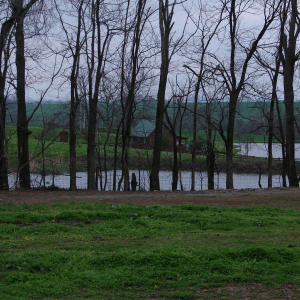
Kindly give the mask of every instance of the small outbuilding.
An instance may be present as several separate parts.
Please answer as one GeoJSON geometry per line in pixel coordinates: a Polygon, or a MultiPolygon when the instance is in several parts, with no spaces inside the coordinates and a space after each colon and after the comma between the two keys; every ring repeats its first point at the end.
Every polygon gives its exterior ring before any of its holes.
{"type": "MultiPolygon", "coordinates": [[[[130,139],[130,147],[133,148],[145,149],[149,150],[153,150],[155,137],[155,127],[156,125],[154,120],[141,119],[132,129],[130,139]]],[[[163,122],[163,133],[162,150],[167,151],[173,151],[173,136],[169,127],[163,122]]],[[[182,143],[181,152],[186,152],[186,143],[188,138],[181,137],[182,143]]],[[[178,137],[177,135],[177,145],[178,143],[178,137]]]]}
{"type": "Polygon", "coordinates": [[[66,129],[64,132],[63,130],[60,134],[60,142],[68,142],[68,132],[66,129]]]}

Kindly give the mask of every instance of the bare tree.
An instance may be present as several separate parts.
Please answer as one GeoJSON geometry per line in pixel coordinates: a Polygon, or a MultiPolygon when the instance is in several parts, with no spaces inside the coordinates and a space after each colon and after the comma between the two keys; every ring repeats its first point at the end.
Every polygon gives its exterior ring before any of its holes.
{"type": "Polygon", "coordinates": [[[181,101],[179,103],[179,135],[178,139],[179,155],[179,176],[181,191],[183,191],[182,174],[182,137],[183,121],[187,108],[188,99],[191,93],[191,89],[192,85],[191,82],[191,78],[188,77],[188,82],[187,87],[183,86],[185,87],[180,88],[181,97],[181,101]]]}
{"type": "Polygon", "coordinates": [[[173,139],[173,158],[172,177],[172,191],[176,191],[177,190],[178,180],[178,173],[179,169],[178,164],[177,138],[176,131],[176,124],[178,121],[180,109],[176,108],[176,96],[174,96],[174,102],[173,100],[174,109],[172,121],[170,117],[169,117],[168,110],[167,109],[165,114],[173,139]]]}
{"type": "Polygon", "coordinates": [[[206,135],[206,151],[207,155],[206,160],[207,171],[208,181],[208,190],[214,189],[214,176],[216,161],[216,155],[215,142],[216,132],[215,130],[217,122],[215,120],[215,110],[218,106],[218,101],[222,96],[222,88],[220,88],[219,83],[215,80],[214,75],[214,69],[211,73],[206,75],[206,80],[201,82],[201,87],[203,94],[203,98],[206,104],[205,106],[205,110],[203,113],[203,117],[206,122],[206,129],[205,127],[206,135]]]}
{"type": "MultiPolygon", "coordinates": [[[[263,55],[259,52],[255,54],[255,58],[261,66],[266,72],[271,82],[271,100],[267,102],[269,103],[268,109],[270,110],[266,114],[263,107],[263,115],[267,118],[268,124],[268,188],[272,188],[273,164],[273,142],[275,134],[274,131],[275,105],[278,100],[277,90],[278,84],[278,78],[281,72],[280,67],[281,64],[280,59],[282,55],[282,34],[280,33],[279,36],[279,44],[277,41],[274,46],[275,47],[270,47],[270,43],[266,43],[266,47],[262,47],[261,52],[266,51],[265,55],[263,55]],[[275,61],[272,61],[274,55],[275,61]]],[[[283,148],[285,148],[284,136],[281,136],[282,144],[283,148]]],[[[281,126],[281,121],[280,114],[276,116],[279,118],[279,126],[281,126]]],[[[285,154],[283,157],[283,166],[285,169],[285,154]]],[[[281,32],[284,26],[281,22],[281,32]]],[[[279,140],[278,136],[276,140],[279,140]]]]}
{"type": "Polygon", "coordinates": [[[80,71],[80,57],[82,53],[82,48],[85,42],[85,36],[83,33],[83,18],[85,10],[87,10],[88,3],[84,0],[81,0],[77,2],[69,1],[71,15],[69,17],[73,17],[74,12],[74,25],[68,23],[72,20],[65,22],[60,8],[56,1],[56,6],[62,31],[65,37],[61,44],[66,44],[64,51],[65,51],[64,55],[68,55],[65,53],[70,53],[71,60],[71,73],[69,78],[70,82],[70,105],[69,128],[70,165],[70,190],[76,190],[76,127],[75,129],[76,121],[76,113],[80,103],[80,99],[78,91],[78,86],[77,82],[80,71]]]}
{"type": "MultiPolygon", "coordinates": [[[[125,79],[125,71],[124,66],[125,52],[128,42],[128,30],[125,25],[124,40],[122,48],[122,82],[127,81],[128,90],[126,100],[121,102],[122,106],[123,114],[122,139],[123,144],[122,153],[122,176],[124,176],[124,191],[130,191],[129,176],[129,170],[128,151],[131,127],[133,117],[135,97],[137,90],[137,82],[138,76],[141,70],[141,64],[145,58],[141,58],[141,53],[140,49],[143,32],[147,21],[152,12],[151,8],[146,9],[147,0],[138,0],[136,11],[134,15],[134,22],[130,25],[134,28],[133,31],[132,44],[130,52],[130,63],[127,65],[130,66],[130,73],[129,78],[125,79]]],[[[121,90],[121,98],[122,100],[124,91],[121,90]]],[[[129,8],[130,1],[128,1],[128,6],[129,8]]],[[[125,87],[123,83],[121,87],[125,87]]]]}
{"type": "Polygon", "coordinates": [[[290,1],[284,1],[281,17],[282,24],[281,37],[283,49],[281,56],[281,60],[283,68],[284,98],[286,121],[286,150],[287,172],[290,186],[299,186],[295,161],[295,127],[294,104],[294,77],[296,61],[299,59],[300,51],[297,50],[297,40],[300,32],[298,0],[292,0],[290,1]]]}
{"type": "Polygon", "coordinates": [[[22,189],[30,189],[30,175],[29,160],[28,137],[31,133],[28,129],[28,121],[26,112],[25,81],[25,72],[26,68],[25,59],[24,25],[25,18],[30,10],[32,10],[35,4],[39,4],[41,7],[37,7],[40,10],[44,2],[41,0],[32,0],[25,4],[23,0],[15,0],[11,1],[12,15],[15,20],[16,27],[15,28],[15,34],[16,50],[15,61],[17,73],[17,83],[16,87],[18,104],[18,120],[17,124],[18,146],[18,155],[19,163],[18,167],[19,179],[19,184],[22,189]]]}
{"type": "Polygon", "coordinates": [[[109,53],[108,52],[115,28],[113,23],[117,21],[114,18],[114,12],[108,8],[109,5],[104,0],[100,1],[91,0],[91,7],[89,20],[90,26],[89,24],[90,29],[86,28],[85,35],[86,33],[85,58],[88,71],[88,95],[89,103],[88,126],[88,146],[87,150],[88,180],[88,189],[96,189],[95,174],[95,162],[96,130],[98,110],[98,106],[100,91],[101,80],[105,74],[105,68],[109,53]]]}
{"type": "Polygon", "coordinates": [[[287,187],[286,177],[287,171],[286,155],[285,138],[283,124],[282,120],[281,111],[279,103],[278,97],[276,97],[275,100],[279,126],[280,138],[277,137],[277,140],[281,141],[282,157],[282,173],[283,183],[283,187],[287,187]]]}
{"type": "Polygon", "coordinates": [[[172,34],[174,23],[173,19],[175,6],[178,4],[176,0],[170,3],[169,0],[159,0],[159,21],[161,49],[161,56],[160,77],[157,98],[156,120],[155,135],[154,147],[153,152],[153,158],[150,175],[150,190],[160,190],[159,176],[160,162],[160,158],[162,138],[162,134],[163,118],[165,110],[165,99],[166,89],[170,63],[172,57],[176,52],[179,48],[183,39],[184,33],[174,42],[174,34],[172,34]]]}
{"type": "MultiPolygon", "coordinates": [[[[102,122],[105,132],[101,130],[98,137],[100,141],[99,146],[96,150],[97,154],[99,167],[98,167],[100,178],[100,189],[101,191],[106,189],[108,180],[108,165],[109,165],[107,148],[112,146],[110,139],[113,137],[112,132],[115,125],[119,118],[120,107],[117,103],[116,96],[118,93],[117,87],[114,85],[114,81],[110,78],[108,80],[107,76],[103,82],[102,80],[101,94],[104,100],[100,104],[98,112],[98,117],[102,122]],[[102,174],[104,170],[104,179],[102,174]],[[103,157],[101,156],[103,152],[103,157]]],[[[114,160],[118,158],[118,143],[114,150],[116,152],[114,160]]],[[[96,179],[97,177],[97,171],[96,173],[96,179]]]]}
{"type": "MultiPolygon", "coordinates": [[[[276,102],[277,114],[279,119],[280,131],[280,136],[276,139],[281,140],[283,157],[283,175],[284,185],[286,185],[285,175],[287,170],[290,186],[299,186],[295,161],[295,128],[296,122],[294,112],[294,81],[295,65],[299,57],[300,52],[297,48],[297,40],[300,32],[298,6],[297,0],[284,1],[280,13],[279,34],[279,41],[275,51],[275,66],[273,66],[259,55],[255,55],[260,64],[267,71],[272,82],[272,93],[270,107],[270,112],[268,118],[269,129],[268,148],[268,168],[269,172],[268,183],[268,187],[272,187],[272,141],[274,134],[274,129],[273,124],[275,104],[276,102]],[[285,110],[285,117],[286,127],[284,136],[277,94],[277,83],[279,74],[283,75],[284,100],[285,110]],[[282,63],[282,71],[279,69],[282,63]]],[[[271,48],[268,43],[265,50],[266,52],[271,48]]]]}
{"type": "Polygon", "coordinates": [[[227,2],[226,10],[228,18],[229,34],[229,43],[230,51],[229,66],[226,66],[226,62],[218,58],[218,70],[228,93],[228,121],[226,133],[224,132],[222,127],[218,128],[226,146],[226,171],[227,175],[226,182],[226,189],[233,189],[233,144],[235,124],[236,109],[237,103],[242,93],[245,89],[246,84],[249,79],[249,75],[247,72],[249,67],[249,63],[257,49],[258,46],[268,29],[277,16],[281,5],[281,1],[274,0],[266,2],[262,7],[257,7],[257,3],[253,1],[243,1],[231,0],[227,2]],[[251,38],[247,45],[241,39],[242,34],[241,29],[240,20],[245,12],[249,11],[257,8],[259,13],[263,13],[263,24],[255,35],[255,32],[251,33],[251,38]]]}
{"type": "MultiPolygon", "coordinates": [[[[209,48],[218,31],[219,28],[224,18],[224,11],[226,7],[226,2],[222,3],[220,7],[212,6],[211,7],[205,3],[199,1],[197,7],[198,8],[193,7],[189,9],[189,17],[196,28],[196,32],[192,40],[194,42],[186,49],[184,56],[188,59],[188,63],[184,66],[191,71],[195,75],[196,79],[194,93],[193,124],[192,158],[192,166],[191,189],[193,192],[195,189],[195,178],[196,156],[197,132],[197,109],[199,98],[199,94],[205,96],[205,92],[201,90],[204,85],[205,77],[211,67],[207,59],[210,55],[209,48]],[[192,13],[196,9],[200,12],[197,18],[192,13]],[[194,70],[198,67],[198,71],[194,70]]],[[[208,156],[207,158],[209,174],[209,188],[210,190],[213,186],[214,154],[211,139],[212,126],[211,119],[211,113],[210,102],[207,102],[207,150],[208,156]]]]}
{"type": "Polygon", "coordinates": [[[6,190],[9,188],[8,183],[8,170],[6,153],[5,148],[5,141],[6,137],[5,133],[6,111],[6,86],[7,74],[9,66],[9,59],[11,55],[11,46],[13,34],[13,28],[15,21],[14,15],[10,14],[10,10],[8,4],[1,2],[0,7],[2,12],[6,14],[2,16],[1,21],[0,46],[0,67],[1,65],[0,74],[0,190],[6,190]]]}
{"type": "Polygon", "coordinates": [[[268,123],[269,132],[268,139],[268,188],[272,188],[272,179],[273,173],[272,169],[273,163],[273,149],[274,125],[274,112],[275,104],[277,97],[277,85],[279,73],[280,63],[280,58],[279,58],[281,51],[281,45],[279,45],[278,49],[278,53],[275,58],[276,60],[275,64],[276,62],[274,73],[270,74],[271,79],[272,83],[272,91],[270,107],[268,123]]]}

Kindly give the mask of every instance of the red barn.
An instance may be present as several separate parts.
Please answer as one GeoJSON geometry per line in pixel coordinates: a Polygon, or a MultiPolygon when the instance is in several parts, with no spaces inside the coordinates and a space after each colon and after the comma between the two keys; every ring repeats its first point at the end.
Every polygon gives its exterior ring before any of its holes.
{"type": "MultiPolygon", "coordinates": [[[[136,126],[132,129],[130,139],[130,147],[135,148],[153,150],[155,137],[155,121],[151,121],[144,119],[139,121],[136,126]]],[[[166,124],[163,124],[163,133],[162,150],[167,151],[173,151],[173,136],[169,128],[166,124]]],[[[182,137],[182,146],[181,148],[182,152],[186,152],[186,143],[188,138],[182,137]]],[[[177,137],[177,145],[178,143],[178,135],[177,137]]]]}

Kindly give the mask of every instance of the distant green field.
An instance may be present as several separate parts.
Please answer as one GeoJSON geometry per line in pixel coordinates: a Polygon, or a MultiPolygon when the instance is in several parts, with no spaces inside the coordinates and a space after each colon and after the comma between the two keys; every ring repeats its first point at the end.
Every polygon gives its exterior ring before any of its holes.
{"type": "MultiPolygon", "coordinates": [[[[59,132],[65,128],[59,128],[50,131],[41,139],[37,139],[43,131],[43,128],[37,127],[28,127],[32,134],[29,135],[29,146],[30,158],[35,160],[33,167],[33,171],[41,172],[42,157],[43,149],[46,163],[46,173],[58,173],[67,171],[69,162],[69,143],[59,142],[59,132]]],[[[76,155],[78,159],[82,161],[83,165],[79,164],[78,167],[79,170],[85,170],[86,166],[87,147],[86,129],[85,132],[79,131],[77,135],[76,155]]],[[[129,149],[129,156],[131,161],[138,162],[145,168],[151,167],[148,163],[152,161],[152,151],[148,150],[134,149],[129,149]]],[[[10,162],[17,161],[17,136],[16,127],[10,126],[6,128],[8,143],[8,149],[10,156],[10,162]]],[[[110,170],[114,155],[114,150],[115,134],[111,134],[108,141],[108,145],[106,148],[106,156],[108,161],[107,168],[110,170]]],[[[100,145],[96,148],[103,160],[104,150],[103,144],[106,140],[106,134],[99,132],[95,141],[100,145]]],[[[164,165],[172,169],[173,157],[173,152],[161,152],[161,160],[164,165]]],[[[218,152],[225,154],[225,150],[224,143],[219,135],[216,133],[215,148],[218,152]]],[[[206,133],[202,130],[197,132],[200,148],[204,150],[206,146],[205,137],[206,133]]],[[[191,153],[183,153],[180,158],[183,164],[189,165],[191,161],[191,153]]],[[[255,135],[251,135],[248,141],[262,142],[263,137],[255,135]]],[[[197,156],[198,161],[204,163],[206,158],[204,152],[197,156]]],[[[191,135],[191,131],[185,130],[182,134],[186,136],[191,135]]],[[[118,157],[121,158],[122,149],[118,146],[118,157]]],[[[218,155],[217,160],[223,160],[223,156],[218,155]]],[[[121,143],[121,137],[118,142],[121,143]]],[[[236,142],[240,141],[236,138],[236,142]]],[[[178,159],[180,154],[178,152],[178,159]]]]}
{"type": "MultiPolygon", "coordinates": [[[[244,142],[257,143],[262,143],[267,142],[267,137],[261,135],[249,134],[235,134],[234,139],[234,143],[244,142]]],[[[184,137],[188,137],[188,143],[192,144],[193,131],[188,129],[182,129],[182,136],[184,137]]],[[[205,144],[205,142],[207,139],[207,135],[205,130],[198,130],[197,133],[197,139],[205,144]]],[[[223,140],[219,132],[213,131],[212,134],[212,140],[213,140],[218,143],[223,142],[223,140]]],[[[226,133],[225,131],[225,135],[226,137],[226,133]]]]}
{"type": "MultiPolygon", "coordinates": [[[[41,140],[35,139],[41,134],[43,130],[42,128],[34,127],[29,127],[29,130],[33,132],[29,137],[29,150],[31,159],[35,157],[35,164],[33,164],[37,172],[41,172],[42,156],[42,152],[43,148],[46,162],[46,173],[52,173],[54,169],[55,173],[65,172],[68,170],[69,150],[69,143],[60,142],[55,133],[51,132],[41,140]]],[[[129,149],[129,156],[132,161],[140,162],[142,166],[148,168],[149,166],[147,162],[152,160],[152,151],[137,149],[129,149]]],[[[17,138],[16,127],[7,127],[7,135],[9,140],[8,147],[11,162],[17,159],[17,138]]],[[[83,161],[84,165],[83,168],[86,168],[87,147],[86,138],[78,133],[76,149],[76,155],[78,159],[83,161]]],[[[173,152],[166,152],[162,151],[161,156],[161,161],[171,165],[173,160],[173,152]]],[[[110,145],[106,147],[107,161],[112,162],[114,155],[114,147],[110,145]]],[[[181,156],[182,162],[191,162],[191,153],[184,153],[181,156]]],[[[97,148],[103,160],[104,153],[103,143],[97,148]]],[[[100,133],[97,138],[97,142],[103,142],[105,137],[104,133],[100,133]]],[[[114,143],[115,134],[112,134],[109,141],[110,143],[114,143]]],[[[122,148],[118,146],[118,157],[121,158],[122,148]]],[[[205,156],[199,156],[198,159],[205,160],[205,156]]],[[[111,168],[111,164],[107,163],[107,168],[111,168]]],[[[79,164],[77,168],[81,169],[81,164],[79,164]]],[[[61,132],[58,128],[56,132],[61,132]]]]}
{"type": "MultiPolygon", "coordinates": [[[[67,126],[69,119],[69,115],[70,107],[69,103],[58,102],[57,104],[41,104],[35,113],[29,124],[30,126],[43,127],[49,126],[51,124],[57,124],[62,127],[67,126]]],[[[264,115],[268,115],[270,107],[270,102],[254,101],[242,101],[238,103],[236,117],[237,130],[241,127],[247,131],[248,125],[252,125],[257,127],[261,126],[261,121],[263,120],[267,121],[264,115]],[[253,125],[254,120],[258,125],[253,125]]],[[[98,107],[100,116],[99,123],[99,127],[105,127],[106,122],[115,119],[115,126],[120,118],[122,110],[120,104],[114,104],[114,111],[107,109],[107,105],[103,103],[99,103],[98,107]]],[[[156,108],[155,103],[147,104],[141,102],[136,105],[135,118],[147,117],[154,120],[156,115],[156,108]]],[[[212,118],[219,121],[222,111],[226,118],[227,102],[217,103],[212,105],[212,118]]],[[[183,128],[191,128],[193,106],[193,102],[188,102],[184,117],[183,118],[183,128]]],[[[7,113],[7,125],[16,125],[17,111],[17,106],[15,104],[9,106],[7,113]]],[[[206,122],[205,119],[206,103],[198,103],[198,118],[199,126],[205,127],[206,122]]],[[[87,118],[83,108],[79,108],[78,111],[78,122],[84,124],[83,120],[87,118]]],[[[29,117],[36,108],[36,104],[27,104],[27,114],[29,117]]],[[[167,110],[172,121],[173,119],[175,111],[172,102],[167,110]]],[[[296,101],[294,106],[296,118],[297,120],[300,110],[300,102],[296,101]]],[[[284,118],[285,110],[283,102],[279,103],[281,115],[284,118]]],[[[277,111],[275,111],[275,118],[277,115],[277,111]]]]}

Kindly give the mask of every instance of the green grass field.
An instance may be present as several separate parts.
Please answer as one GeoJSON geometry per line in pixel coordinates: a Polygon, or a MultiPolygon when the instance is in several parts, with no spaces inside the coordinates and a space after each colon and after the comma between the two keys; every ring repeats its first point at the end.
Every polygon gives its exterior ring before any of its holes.
{"type": "MultiPolygon", "coordinates": [[[[293,237],[299,237],[300,214],[298,210],[265,207],[245,208],[223,208],[186,205],[168,206],[157,205],[148,207],[130,204],[112,205],[103,203],[69,202],[68,204],[0,205],[0,252],[0,295],[2,300],[33,299],[202,299],[239,299],[229,297],[230,291],[226,289],[226,284],[230,283],[242,285],[259,283],[274,289],[274,294],[283,284],[299,289],[300,277],[300,242],[293,237]]],[[[281,299],[287,299],[280,291],[281,299]]]]}
{"type": "MultiPolygon", "coordinates": [[[[47,167],[46,165],[46,172],[52,174],[53,170],[52,161],[59,165],[58,172],[64,172],[68,171],[69,147],[69,143],[59,141],[58,133],[51,132],[41,140],[35,139],[41,134],[44,129],[37,127],[29,127],[29,130],[33,133],[29,135],[29,146],[30,158],[34,158],[41,161],[38,162],[39,166],[35,171],[40,172],[41,168],[42,148],[44,151],[47,167]]],[[[9,139],[8,144],[8,150],[10,154],[10,162],[16,161],[18,156],[17,153],[17,136],[16,127],[7,127],[7,135],[9,139]]],[[[139,149],[129,149],[129,156],[132,161],[136,161],[140,160],[142,166],[146,168],[148,167],[148,160],[152,161],[152,151],[139,149]]],[[[87,142],[82,134],[78,133],[76,149],[76,158],[85,160],[87,156],[87,142]]],[[[172,168],[173,154],[172,152],[168,152],[162,151],[161,156],[161,161],[170,164],[170,169],[172,168]]],[[[97,148],[100,153],[102,160],[104,156],[103,144],[104,140],[104,133],[99,133],[96,143],[101,142],[101,145],[97,148]]],[[[114,147],[110,145],[106,147],[106,153],[108,161],[112,162],[114,155],[114,147]]],[[[189,163],[191,160],[191,153],[185,153],[181,155],[182,161],[189,163]]],[[[108,143],[114,143],[115,134],[112,134],[108,143]]],[[[118,157],[121,157],[122,148],[118,146],[118,157]]],[[[205,161],[205,157],[199,154],[198,159],[205,161]]],[[[110,163],[107,164],[108,170],[111,166],[110,163]]],[[[58,128],[56,131],[61,132],[58,128]]],[[[221,143],[219,147],[223,147],[221,143]]]]}
{"type": "MultiPolygon", "coordinates": [[[[31,158],[36,157],[41,158],[42,149],[45,149],[45,155],[47,159],[69,159],[69,143],[63,143],[59,141],[59,132],[64,128],[49,132],[42,140],[35,139],[43,132],[43,128],[37,127],[29,127],[29,131],[33,132],[29,135],[29,150],[31,158]]],[[[10,160],[17,159],[17,136],[16,127],[11,126],[6,129],[8,140],[8,150],[10,154],[10,160]]],[[[76,154],[77,158],[86,158],[87,152],[87,141],[83,133],[78,133],[77,139],[76,154]]],[[[129,155],[132,160],[135,160],[139,158],[143,161],[146,166],[147,157],[152,160],[152,151],[148,151],[139,149],[129,149],[129,155]]],[[[115,140],[115,134],[111,134],[108,142],[110,146],[106,146],[106,150],[108,159],[112,159],[114,155],[114,147],[110,145],[113,144],[115,140]]],[[[98,133],[96,142],[100,143],[99,150],[102,156],[103,154],[103,144],[106,138],[106,134],[98,133]]],[[[162,161],[173,161],[173,153],[162,151],[161,158],[162,161]]],[[[224,144],[219,137],[215,143],[216,150],[224,153],[224,144]]],[[[182,161],[189,163],[191,160],[191,153],[185,153],[181,155],[182,161]]],[[[200,130],[197,135],[204,138],[205,132],[200,130]]],[[[198,155],[198,160],[205,160],[205,155],[198,155]]],[[[120,157],[122,151],[121,147],[118,147],[118,154],[120,157]]],[[[184,132],[184,136],[191,133],[184,132]]],[[[259,137],[253,137],[258,141],[259,141],[259,137]]]]}

